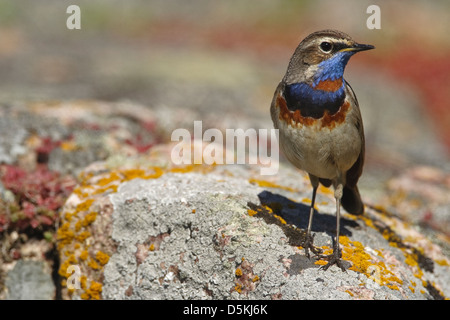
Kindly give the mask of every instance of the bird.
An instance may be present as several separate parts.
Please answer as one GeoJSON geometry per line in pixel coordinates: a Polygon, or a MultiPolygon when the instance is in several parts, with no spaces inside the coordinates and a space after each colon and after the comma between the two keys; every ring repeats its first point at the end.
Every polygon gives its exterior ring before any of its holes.
{"type": "Polygon", "coordinates": [[[349,83],[344,78],[344,70],[350,58],[356,53],[363,51],[374,49],[373,45],[356,43],[347,33],[336,30],[322,30],[310,34],[299,43],[290,60],[285,74],[275,90],[270,109],[271,116],[275,129],[278,129],[280,148],[289,162],[299,169],[304,171],[308,174],[313,189],[310,208],[308,225],[303,246],[306,256],[310,258],[309,249],[317,257],[328,262],[320,268],[327,270],[331,265],[336,265],[345,271],[341,258],[342,254],[339,244],[340,220],[340,205],[352,215],[363,215],[364,207],[357,184],[363,170],[365,151],[365,141],[363,123],[357,98],[349,83]],[[316,194],[319,184],[329,187],[333,185],[336,204],[336,232],[333,241],[333,251],[331,255],[322,255],[323,250],[313,245],[314,237],[311,232],[316,194]]]}

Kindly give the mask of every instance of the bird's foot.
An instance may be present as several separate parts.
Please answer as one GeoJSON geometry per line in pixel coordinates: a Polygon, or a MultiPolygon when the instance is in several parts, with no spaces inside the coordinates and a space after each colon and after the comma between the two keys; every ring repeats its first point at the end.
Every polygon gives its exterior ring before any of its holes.
{"type": "Polygon", "coordinates": [[[314,240],[314,234],[312,235],[308,233],[305,238],[305,240],[302,246],[305,250],[305,254],[308,259],[310,259],[309,249],[316,256],[322,253],[322,249],[318,247],[314,246],[313,242],[314,240]]]}
{"type": "Polygon", "coordinates": [[[340,246],[335,246],[331,255],[325,255],[319,256],[319,259],[328,261],[329,262],[325,265],[324,265],[319,268],[325,271],[331,266],[335,264],[344,272],[346,271],[341,259],[342,255],[341,251],[339,247],[340,246]]]}

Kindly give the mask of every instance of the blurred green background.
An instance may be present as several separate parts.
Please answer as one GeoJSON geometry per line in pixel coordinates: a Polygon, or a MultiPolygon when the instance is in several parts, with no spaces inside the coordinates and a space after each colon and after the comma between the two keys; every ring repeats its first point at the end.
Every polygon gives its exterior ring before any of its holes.
{"type": "Polygon", "coordinates": [[[271,127],[269,108],[274,90],[285,71],[290,57],[299,42],[312,31],[329,28],[345,31],[359,42],[376,45],[376,50],[356,55],[349,63],[345,76],[357,94],[364,118],[367,142],[366,174],[362,182],[370,189],[380,176],[389,176],[413,164],[427,164],[449,171],[450,129],[450,36],[449,1],[349,1],[237,0],[225,1],[141,0],[49,1],[2,1],[0,7],[0,103],[6,104],[15,101],[94,99],[110,101],[129,100],[143,104],[153,109],[181,113],[196,110],[205,116],[214,115],[219,118],[241,119],[243,114],[249,119],[248,126],[271,127]],[[81,7],[81,30],[66,29],[67,7],[75,3],[81,7]],[[381,8],[381,30],[369,30],[366,25],[367,7],[375,3],[381,8]]]}

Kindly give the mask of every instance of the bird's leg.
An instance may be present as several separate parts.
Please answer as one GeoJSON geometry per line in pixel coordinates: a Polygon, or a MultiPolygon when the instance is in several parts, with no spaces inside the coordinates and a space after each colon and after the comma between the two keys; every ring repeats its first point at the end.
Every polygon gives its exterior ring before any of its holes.
{"type": "Polygon", "coordinates": [[[305,253],[306,257],[310,258],[309,251],[310,250],[316,255],[322,253],[322,250],[319,248],[314,246],[313,243],[314,239],[314,235],[311,235],[312,222],[313,218],[314,210],[314,206],[316,195],[317,190],[319,182],[318,178],[310,175],[310,179],[313,187],[313,192],[311,202],[311,203],[308,226],[304,244],[302,245],[305,249],[305,253]]]}
{"type": "Polygon", "coordinates": [[[327,270],[330,266],[335,264],[340,267],[342,271],[346,271],[342,264],[341,257],[342,255],[339,244],[340,222],[340,204],[343,192],[343,184],[339,183],[335,189],[336,207],[336,236],[333,247],[333,253],[330,255],[321,257],[322,259],[329,260],[327,264],[321,267],[323,270],[327,270]]]}

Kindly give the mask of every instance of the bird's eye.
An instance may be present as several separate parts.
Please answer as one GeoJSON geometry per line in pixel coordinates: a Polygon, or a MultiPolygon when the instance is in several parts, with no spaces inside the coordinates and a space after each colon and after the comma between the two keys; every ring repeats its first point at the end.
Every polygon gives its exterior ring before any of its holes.
{"type": "Polygon", "coordinates": [[[332,49],[332,47],[333,47],[331,43],[325,41],[320,44],[320,48],[323,52],[328,53],[330,53],[332,49]]]}

